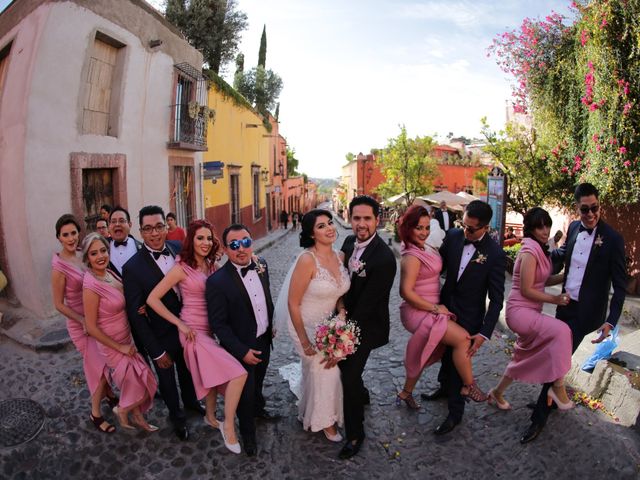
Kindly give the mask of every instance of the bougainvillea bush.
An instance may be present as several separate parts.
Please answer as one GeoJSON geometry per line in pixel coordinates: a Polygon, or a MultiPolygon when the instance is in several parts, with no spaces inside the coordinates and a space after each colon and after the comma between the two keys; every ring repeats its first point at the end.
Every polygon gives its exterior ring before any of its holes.
{"type": "Polygon", "coordinates": [[[514,77],[513,102],[515,111],[532,114],[534,126],[542,144],[549,146],[550,150],[546,156],[550,174],[572,182],[589,181],[597,186],[609,204],[638,202],[640,195],[640,0],[593,0],[588,2],[572,2],[572,19],[553,12],[543,19],[525,19],[519,29],[503,33],[496,38],[490,49],[502,69],[514,77]]]}

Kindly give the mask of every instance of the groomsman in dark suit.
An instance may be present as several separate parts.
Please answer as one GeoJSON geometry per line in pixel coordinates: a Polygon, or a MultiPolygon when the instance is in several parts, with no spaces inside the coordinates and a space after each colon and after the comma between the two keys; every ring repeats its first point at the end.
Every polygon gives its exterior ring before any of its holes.
{"type": "Polygon", "coordinates": [[[364,385],[362,377],[368,358],[372,350],[387,344],[389,339],[389,298],[397,268],[395,256],[385,242],[377,235],[380,207],[376,200],[366,195],[361,195],[353,198],[349,205],[350,219],[354,235],[347,236],[341,249],[344,253],[344,263],[350,274],[351,280],[350,290],[343,296],[348,318],[356,322],[361,331],[360,343],[355,352],[339,363],[343,388],[343,400],[346,442],[339,454],[339,458],[344,459],[350,458],[358,453],[365,438],[364,425],[364,406],[369,403],[369,393],[364,385]]]}
{"type": "Polygon", "coordinates": [[[109,268],[121,278],[122,276],[122,268],[127,261],[141,249],[142,243],[133,237],[130,233],[131,226],[132,226],[129,212],[121,206],[116,206],[111,212],[108,219],[109,224],[110,260],[109,268]]]}
{"type": "MultiPolygon", "coordinates": [[[[163,209],[157,206],[146,206],[140,210],[139,216],[140,230],[145,244],[138,251],[123,267],[123,283],[128,319],[152,360],[159,380],[159,386],[162,397],[169,411],[170,418],[177,436],[182,440],[187,440],[189,435],[184,411],[180,406],[176,376],[177,372],[184,407],[202,415],[206,412],[197,399],[191,376],[186,366],[176,326],[162,318],[146,305],[146,300],[149,294],[174,265],[176,255],[182,246],[176,242],[165,241],[167,229],[163,209]]],[[[172,289],[161,299],[165,306],[178,317],[181,305],[177,290],[172,289]]]]}
{"type": "Polygon", "coordinates": [[[440,204],[440,208],[436,210],[435,215],[436,220],[439,222],[441,228],[445,233],[453,227],[454,216],[448,211],[446,202],[442,201],[440,204]]]}
{"type": "MultiPolygon", "coordinates": [[[[556,317],[568,324],[572,332],[573,353],[586,335],[596,330],[601,334],[591,343],[600,343],[606,338],[617,323],[621,313],[626,293],[626,275],[624,241],[621,235],[601,219],[601,210],[598,190],[592,184],[582,183],[577,186],[574,195],[577,211],[581,220],[572,222],[568,229],[566,242],[562,247],[552,252],[552,260],[560,269],[564,267],[563,293],[569,294],[570,300],[569,305],[557,307],[556,317]],[[609,302],[610,287],[613,286],[613,294],[609,302]]],[[[551,409],[548,405],[547,393],[551,384],[544,384],[531,418],[531,424],[524,433],[520,440],[523,444],[533,441],[543,429],[551,409]]]]}
{"type": "Polygon", "coordinates": [[[224,230],[222,236],[223,247],[228,259],[224,266],[211,275],[207,280],[205,293],[210,327],[226,350],[242,363],[248,374],[237,410],[240,431],[244,446],[245,453],[249,456],[255,456],[257,449],[255,428],[255,418],[266,420],[273,420],[279,417],[270,414],[265,408],[266,403],[262,392],[264,380],[269,362],[272,345],[272,322],[274,308],[271,295],[268,269],[265,260],[253,256],[252,241],[248,228],[240,224],[233,224],[224,230]]]}
{"type": "MultiPolygon", "coordinates": [[[[463,229],[454,228],[449,231],[440,249],[446,278],[440,294],[440,302],[456,315],[458,324],[467,330],[472,340],[468,355],[473,356],[487,339],[491,336],[503,305],[505,277],[505,254],[501,247],[488,235],[488,228],[492,215],[492,208],[484,201],[474,200],[466,206],[462,222],[463,229]],[[486,305],[487,295],[489,299],[488,309],[486,305]]],[[[443,435],[454,429],[461,421],[464,413],[465,401],[460,393],[463,383],[454,365],[452,358],[452,350],[449,346],[444,354],[438,379],[441,384],[439,389],[431,395],[421,394],[424,400],[433,400],[446,397],[448,401],[448,415],[443,423],[434,430],[435,435],[443,435]]]]}

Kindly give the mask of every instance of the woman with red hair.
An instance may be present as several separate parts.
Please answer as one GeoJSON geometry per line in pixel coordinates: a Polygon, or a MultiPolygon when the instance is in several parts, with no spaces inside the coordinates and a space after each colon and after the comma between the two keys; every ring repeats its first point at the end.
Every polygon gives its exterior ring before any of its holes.
{"type": "Polygon", "coordinates": [[[185,361],[191,373],[198,399],[205,398],[206,408],[205,423],[220,430],[226,447],[234,453],[240,453],[240,446],[237,440],[234,423],[236,410],[246,379],[247,374],[242,365],[214,340],[208,321],[205,294],[206,278],[216,270],[216,263],[220,256],[220,243],[214,234],[212,225],[205,220],[195,220],[189,225],[183,247],[175,265],[149,295],[146,302],[156,313],[177,326],[184,353],[185,361]],[[164,306],[161,299],[169,290],[177,286],[180,290],[183,304],[179,319],[164,306]],[[225,397],[225,416],[223,423],[215,418],[217,393],[223,393],[225,397]]]}
{"type": "Polygon", "coordinates": [[[461,394],[475,401],[483,401],[487,399],[474,382],[470,358],[466,356],[470,345],[468,333],[461,327],[455,323],[455,318],[444,305],[439,305],[440,283],[439,279],[442,266],[442,260],[437,250],[426,242],[430,232],[430,218],[428,210],[424,206],[413,205],[402,217],[399,229],[400,237],[404,244],[402,250],[400,292],[403,301],[400,307],[401,320],[405,328],[413,334],[408,342],[405,357],[406,380],[402,391],[397,394],[396,404],[400,405],[403,400],[409,408],[417,410],[420,406],[413,397],[412,392],[424,368],[440,359],[446,346],[453,347],[453,361],[464,383],[461,394]]]}

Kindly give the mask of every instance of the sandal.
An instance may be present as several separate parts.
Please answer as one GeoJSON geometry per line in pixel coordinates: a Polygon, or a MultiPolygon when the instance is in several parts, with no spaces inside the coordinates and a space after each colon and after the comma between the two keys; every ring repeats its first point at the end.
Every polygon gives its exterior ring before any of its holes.
{"type": "Polygon", "coordinates": [[[485,402],[488,398],[486,394],[480,389],[475,381],[472,384],[463,386],[463,390],[460,392],[462,396],[469,400],[469,399],[475,402],[485,402]],[[466,392],[462,391],[466,389],[466,392]]]}
{"type": "Polygon", "coordinates": [[[91,413],[90,415],[90,419],[96,428],[103,433],[110,434],[115,432],[116,430],[115,426],[110,424],[105,420],[103,416],[94,417],[91,413]]]}
{"type": "Polygon", "coordinates": [[[409,392],[403,389],[402,391],[397,394],[396,399],[396,406],[400,406],[404,401],[408,408],[412,410],[418,410],[422,407],[415,400],[411,392],[409,392]],[[406,394],[405,398],[401,396],[402,392],[406,394]]]}
{"type": "Polygon", "coordinates": [[[160,428],[156,426],[148,423],[141,414],[134,414],[132,417],[133,423],[134,425],[143,430],[149,432],[154,432],[156,431],[160,428]]]}

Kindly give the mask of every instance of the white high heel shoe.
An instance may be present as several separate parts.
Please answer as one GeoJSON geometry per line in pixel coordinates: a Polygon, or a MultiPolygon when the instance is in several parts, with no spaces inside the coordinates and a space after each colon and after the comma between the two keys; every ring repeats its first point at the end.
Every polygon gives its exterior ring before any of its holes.
{"type": "Polygon", "coordinates": [[[336,434],[332,435],[327,432],[327,431],[323,429],[323,432],[325,436],[329,441],[334,442],[342,442],[343,438],[339,431],[336,432],[336,434]]]}
{"type": "Polygon", "coordinates": [[[567,411],[575,407],[575,404],[570,400],[566,403],[562,403],[559,399],[555,392],[553,391],[553,387],[550,387],[547,394],[548,396],[548,404],[551,405],[551,400],[557,404],[559,410],[567,411]]]}
{"type": "Polygon", "coordinates": [[[241,448],[239,442],[233,443],[235,444],[228,443],[224,432],[224,423],[219,421],[219,429],[221,433],[225,447],[230,451],[235,454],[240,454],[241,452],[241,448]]]}

